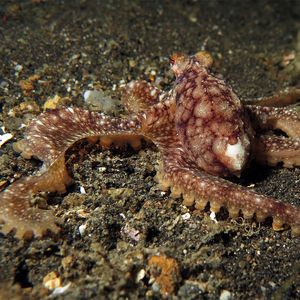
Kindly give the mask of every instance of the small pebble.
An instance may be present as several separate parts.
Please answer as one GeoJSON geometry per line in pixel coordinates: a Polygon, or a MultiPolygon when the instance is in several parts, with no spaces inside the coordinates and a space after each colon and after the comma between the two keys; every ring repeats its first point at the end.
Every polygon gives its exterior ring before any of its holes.
{"type": "Polygon", "coordinates": [[[183,220],[189,220],[191,216],[191,214],[190,213],[186,213],[181,216],[183,220]]]}
{"type": "Polygon", "coordinates": [[[44,104],[43,107],[44,110],[49,109],[54,109],[65,106],[69,105],[71,102],[70,98],[66,97],[63,98],[57,95],[55,95],[55,96],[48,99],[47,100],[44,104]]]}
{"type": "Polygon", "coordinates": [[[138,242],[140,240],[141,236],[140,231],[132,227],[128,224],[124,224],[126,225],[121,229],[121,231],[125,238],[126,237],[136,242],[138,242]]]}
{"type": "Polygon", "coordinates": [[[136,283],[137,283],[142,280],[145,276],[146,275],[146,271],[143,269],[141,269],[137,274],[136,279],[136,283]]]}
{"type": "Polygon", "coordinates": [[[102,90],[86,90],[83,94],[84,100],[90,107],[90,109],[108,113],[109,112],[114,112],[116,109],[116,105],[117,107],[116,101],[109,96],[105,95],[104,91],[102,90]]]}
{"type": "Polygon", "coordinates": [[[0,88],[4,89],[4,88],[8,87],[9,83],[8,85],[8,82],[4,81],[1,81],[0,84],[0,88]]]}
{"type": "Polygon", "coordinates": [[[86,194],[86,191],[84,187],[82,186],[80,186],[80,193],[82,194],[86,194]]]}
{"type": "Polygon", "coordinates": [[[81,236],[83,236],[87,227],[87,226],[86,222],[85,224],[80,225],[78,229],[81,236]]]}
{"type": "Polygon", "coordinates": [[[230,291],[226,290],[222,290],[221,294],[219,299],[222,300],[229,300],[233,299],[232,294],[230,291]]]}
{"type": "Polygon", "coordinates": [[[14,69],[15,69],[16,72],[21,72],[23,70],[23,66],[19,64],[17,64],[14,69]]]}
{"type": "Polygon", "coordinates": [[[55,296],[60,295],[66,292],[69,288],[71,286],[71,282],[68,283],[68,284],[62,287],[58,287],[54,289],[51,295],[51,296],[55,296]]]}
{"type": "Polygon", "coordinates": [[[210,215],[211,220],[215,222],[216,223],[218,223],[218,221],[217,221],[215,212],[211,212],[210,215]]]}
{"type": "Polygon", "coordinates": [[[149,283],[152,282],[152,290],[157,292],[158,291],[165,297],[174,294],[177,288],[178,284],[181,280],[180,269],[178,262],[174,259],[163,255],[159,255],[157,256],[152,256],[148,262],[148,266],[150,269],[151,279],[150,277],[149,283]]]}
{"type": "Polygon", "coordinates": [[[56,288],[61,287],[61,280],[57,273],[55,272],[49,272],[43,279],[43,283],[46,288],[50,290],[52,290],[56,288]]]}

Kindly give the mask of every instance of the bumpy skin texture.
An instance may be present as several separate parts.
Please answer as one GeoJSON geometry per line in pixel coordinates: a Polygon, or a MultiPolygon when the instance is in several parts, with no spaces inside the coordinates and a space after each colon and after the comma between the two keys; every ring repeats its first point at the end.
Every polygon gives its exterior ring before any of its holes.
{"type": "MultiPolygon", "coordinates": [[[[120,143],[128,141],[134,146],[139,146],[140,136],[151,139],[157,146],[161,154],[161,162],[156,178],[161,188],[165,190],[171,187],[172,196],[177,197],[182,196],[185,205],[203,209],[209,201],[211,211],[218,212],[221,206],[227,207],[231,217],[237,217],[242,213],[245,218],[255,218],[259,222],[269,216],[273,217],[273,229],[280,230],[286,225],[290,225],[293,235],[300,236],[300,208],[280,202],[228,181],[220,177],[240,175],[253,158],[264,164],[276,165],[280,161],[287,167],[300,166],[300,118],[295,108],[270,107],[272,101],[279,105],[277,97],[262,99],[261,103],[269,107],[258,106],[261,102],[255,102],[254,106],[242,104],[231,88],[226,85],[224,81],[210,73],[211,57],[205,51],[189,57],[179,53],[171,57],[172,68],[176,76],[175,84],[169,92],[163,92],[143,81],[135,81],[128,84],[125,90],[123,100],[125,106],[130,114],[127,118],[114,118],[77,108],[69,108],[47,112],[38,117],[28,128],[24,140],[16,143],[15,148],[26,158],[34,156],[42,160],[44,164],[39,175],[25,178],[15,182],[0,194],[0,220],[5,221],[1,231],[6,233],[15,228],[17,237],[21,237],[29,230],[38,236],[48,229],[57,232],[56,220],[50,212],[30,206],[29,202],[33,194],[42,191],[54,191],[63,192],[71,180],[65,168],[64,157],[66,150],[75,142],[84,138],[99,137],[102,145],[108,147],[113,143],[120,143]],[[283,131],[290,137],[257,134],[260,129],[266,130],[279,129],[283,131]]],[[[300,90],[292,89],[292,93],[287,92],[279,94],[285,104],[294,104],[300,97],[300,90]]]]}
{"type": "Polygon", "coordinates": [[[190,159],[194,160],[199,167],[209,173],[220,176],[227,176],[231,174],[239,175],[245,166],[249,158],[250,152],[250,143],[253,139],[253,135],[250,123],[242,105],[235,93],[226,85],[224,81],[209,74],[206,70],[208,66],[196,57],[194,57],[187,67],[181,71],[177,71],[177,78],[176,85],[174,89],[175,93],[176,105],[175,122],[178,134],[186,153],[189,153],[190,159]]]}

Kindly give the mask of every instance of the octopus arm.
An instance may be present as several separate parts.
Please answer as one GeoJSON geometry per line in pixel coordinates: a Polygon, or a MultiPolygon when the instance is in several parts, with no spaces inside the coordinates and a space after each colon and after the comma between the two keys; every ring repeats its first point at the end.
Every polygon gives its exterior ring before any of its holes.
{"type": "Polygon", "coordinates": [[[285,108],[268,107],[252,106],[246,106],[246,109],[250,115],[251,119],[252,119],[254,124],[263,129],[279,129],[286,133],[289,137],[300,137],[300,115],[297,109],[285,108]]]}
{"type": "Polygon", "coordinates": [[[284,167],[290,168],[293,167],[300,166],[300,138],[289,138],[272,135],[267,135],[263,136],[256,137],[254,145],[254,157],[259,163],[272,166],[276,166],[278,163],[282,162],[284,167]]]}
{"type": "Polygon", "coordinates": [[[246,188],[227,181],[223,179],[206,173],[196,168],[192,168],[190,162],[185,162],[182,158],[180,153],[173,153],[173,156],[168,153],[163,158],[163,163],[161,168],[156,177],[162,188],[171,187],[172,195],[177,196],[183,195],[183,204],[190,206],[194,205],[196,209],[203,210],[209,201],[210,205],[210,210],[214,212],[218,212],[220,207],[224,207],[228,210],[231,217],[234,218],[238,217],[241,212],[246,219],[255,217],[258,222],[265,220],[265,218],[271,216],[273,219],[273,225],[274,230],[279,230],[283,229],[285,225],[290,225],[293,236],[300,236],[300,209],[291,205],[277,201],[273,198],[258,194],[246,188]],[[175,157],[171,161],[171,157],[175,157]]]}
{"type": "Polygon", "coordinates": [[[3,191],[0,195],[0,219],[3,224],[1,231],[6,233],[15,228],[17,237],[22,237],[27,231],[31,231],[38,237],[47,229],[57,232],[58,228],[55,224],[56,220],[50,211],[42,210],[31,206],[30,201],[31,197],[38,192],[65,192],[66,185],[70,184],[71,180],[66,170],[64,156],[66,151],[72,144],[81,139],[91,137],[107,138],[113,141],[114,138],[121,139],[130,136],[136,136],[139,131],[139,121],[136,119],[127,119],[113,118],[78,108],[65,108],[67,109],[49,111],[39,116],[28,128],[25,137],[25,139],[15,145],[16,150],[20,151],[25,158],[29,158],[34,156],[45,162],[38,175],[24,178],[16,181],[3,191]]]}
{"type": "Polygon", "coordinates": [[[284,107],[290,105],[296,104],[300,99],[300,88],[293,87],[289,87],[284,90],[277,93],[268,97],[263,97],[256,99],[247,100],[243,101],[244,104],[273,107],[284,107]]]}
{"type": "Polygon", "coordinates": [[[46,172],[38,176],[31,176],[22,178],[13,183],[0,194],[0,219],[3,223],[0,231],[5,234],[9,232],[13,229],[16,229],[15,237],[21,238],[28,232],[32,232],[36,236],[41,236],[46,230],[50,230],[55,233],[59,232],[59,227],[55,224],[60,222],[60,220],[54,216],[51,210],[45,210],[30,206],[30,201],[33,195],[38,192],[45,191],[49,192],[54,191],[64,192],[66,187],[71,181],[71,179],[67,173],[64,163],[64,157],[60,157],[46,172]]]}
{"type": "Polygon", "coordinates": [[[28,158],[34,156],[43,161],[46,167],[50,166],[63,153],[75,142],[83,138],[102,137],[113,137],[130,135],[134,135],[138,134],[139,126],[139,121],[133,118],[127,119],[115,118],[98,113],[78,108],[67,108],[58,110],[51,110],[41,115],[30,124],[26,131],[24,139],[14,145],[15,150],[21,153],[23,157],[28,158]]]}

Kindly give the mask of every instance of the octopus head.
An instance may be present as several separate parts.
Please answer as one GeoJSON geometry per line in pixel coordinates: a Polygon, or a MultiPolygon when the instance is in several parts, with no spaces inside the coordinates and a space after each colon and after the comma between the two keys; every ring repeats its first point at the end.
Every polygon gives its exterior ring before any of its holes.
{"type": "Polygon", "coordinates": [[[189,56],[182,53],[175,53],[170,57],[170,61],[171,67],[174,73],[177,77],[181,75],[183,72],[189,68],[189,66],[197,64],[200,67],[206,68],[210,68],[213,62],[212,56],[206,51],[200,51],[195,54],[196,55],[189,56]]]}

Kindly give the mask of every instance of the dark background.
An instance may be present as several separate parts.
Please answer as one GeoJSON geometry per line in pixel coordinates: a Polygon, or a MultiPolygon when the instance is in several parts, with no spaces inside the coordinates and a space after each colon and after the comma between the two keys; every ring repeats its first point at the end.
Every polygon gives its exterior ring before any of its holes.
{"type": "MultiPolygon", "coordinates": [[[[231,221],[225,217],[215,224],[209,219],[209,213],[194,214],[171,197],[155,189],[154,177],[157,154],[154,146],[146,145],[138,152],[131,149],[105,151],[84,143],[71,149],[69,169],[73,173],[74,183],[66,196],[50,195],[47,202],[64,221],[62,233],[59,237],[47,237],[30,241],[16,241],[12,235],[0,236],[0,299],[40,299],[50,293],[43,287],[43,278],[52,271],[57,272],[64,285],[73,282],[62,298],[67,299],[108,299],[160,298],[159,293],[153,291],[150,283],[147,262],[151,255],[161,253],[176,259],[180,267],[181,278],[178,282],[175,294],[171,295],[174,299],[218,299],[224,289],[237,299],[295,299],[300,297],[300,262],[299,239],[290,239],[290,232],[277,233],[272,230],[270,224],[256,225],[241,220],[231,221]],[[140,231],[140,239],[136,242],[128,234],[128,228],[140,231]],[[78,225],[87,224],[85,233],[82,237],[78,231],[78,225]],[[145,270],[146,276],[137,283],[136,279],[141,270],[145,270]],[[187,213],[193,215],[185,222],[181,216],[187,213]],[[79,194],[79,186],[84,186],[87,194],[79,194]]],[[[12,142],[22,138],[23,129],[19,126],[40,113],[46,100],[57,95],[71,98],[71,105],[84,106],[83,92],[92,87],[100,88],[113,98],[119,99],[118,85],[133,79],[141,78],[159,83],[162,88],[169,88],[173,79],[168,63],[168,56],[177,51],[190,54],[202,49],[210,51],[215,60],[214,70],[224,76],[243,100],[271,94],[286,87],[299,85],[300,73],[300,1],[59,1],[0,1],[0,125],[16,137],[0,149],[0,169],[1,181],[37,171],[38,161],[25,161],[12,151],[12,142]],[[38,73],[41,79],[34,83],[34,90],[25,94],[18,82],[38,73]],[[35,103],[35,111],[16,110],[20,103],[35,103]]],[[[241,180],[242,184],[255,184],[255,188],[260,192],[300,206],[300,169],[264,168],[255,167],[241,180]]]]}

